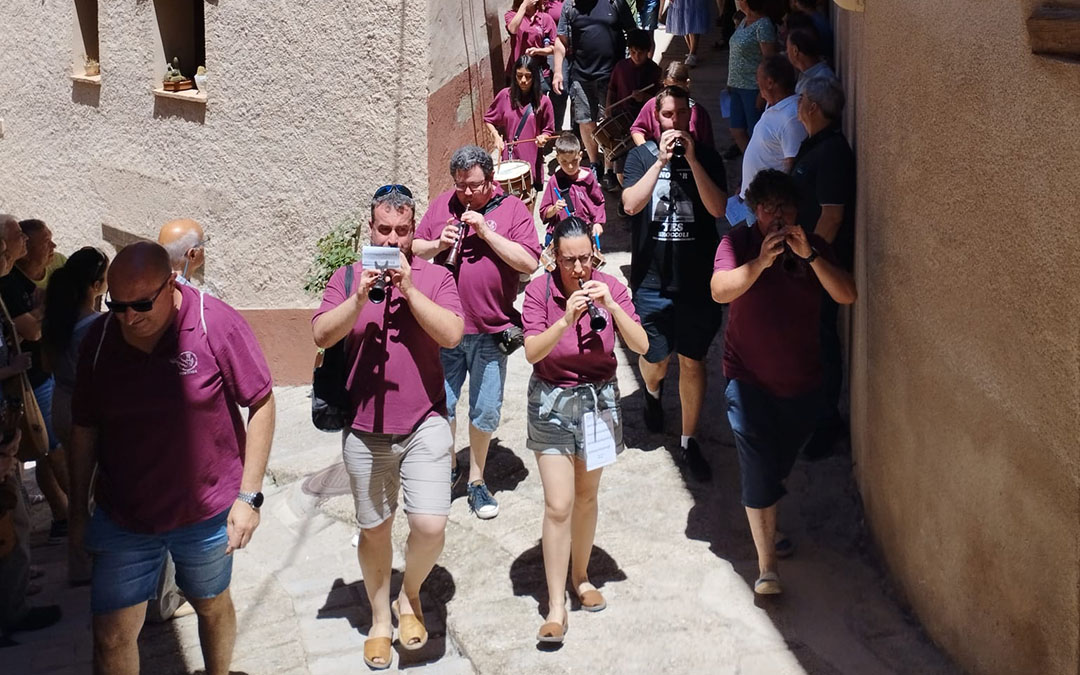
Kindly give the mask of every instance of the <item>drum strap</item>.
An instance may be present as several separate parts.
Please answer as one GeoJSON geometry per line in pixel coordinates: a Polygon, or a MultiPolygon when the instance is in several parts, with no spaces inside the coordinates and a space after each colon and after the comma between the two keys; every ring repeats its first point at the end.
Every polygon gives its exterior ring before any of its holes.
{"type": "Polygon", "coordinates": [[[533,111],[533,107],[530,102],[525,108],[512,141],[514,142],[518,141],[527,122],[533,111]]]}
{"type": "Polygon", "coordinates": [[[565,201],[567,209],[572,216],[576,213],[576,209],[571,197],[571,184],[560,190],[557,186],[555,189],[557,198],[561,198],[565,201]]]}

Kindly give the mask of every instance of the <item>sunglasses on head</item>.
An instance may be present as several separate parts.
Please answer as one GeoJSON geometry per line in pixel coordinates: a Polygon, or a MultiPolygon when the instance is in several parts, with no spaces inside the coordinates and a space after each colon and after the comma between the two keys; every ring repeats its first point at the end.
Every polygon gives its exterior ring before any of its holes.
{"type": "Polygon", "coordinates": [[[399,184],[388,184],[377,189],[374,194],[375,198],[383,197],[393,192],[398,192],[409,198],[413,197],[412,192],[406,186],[399,184]]]}
{"type": "Polygon", "coordinates": [[[149,299],[138,300],[129,302],[119,302],[106,299],[105,304],[111,312],[119,314],[125,313],[129,308],[139,313],[144,313],[151,310],[157,298],[171,279],[171,276],[163,282],[149,299]]]}

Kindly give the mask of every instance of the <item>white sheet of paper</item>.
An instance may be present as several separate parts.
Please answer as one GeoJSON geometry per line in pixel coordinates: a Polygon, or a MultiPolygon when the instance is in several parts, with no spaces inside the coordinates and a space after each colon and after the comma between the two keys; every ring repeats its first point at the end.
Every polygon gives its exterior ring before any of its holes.
{"type": "Polygon", "coordinates": [[[585,444],[586,466],[587,472],[612,464],[616,461],[616,445],[613,433],[614,423],[611,410],[604,410],[598,415],[594,412],[586,412],[582,418],[585,434],[585,444]]]}
{"type": "Polygon", "coordinates": [[[362,250],[362,265],[364,269],[398,269],[400,266],[400,249],[396,247],[364,246],[362,250]]]}

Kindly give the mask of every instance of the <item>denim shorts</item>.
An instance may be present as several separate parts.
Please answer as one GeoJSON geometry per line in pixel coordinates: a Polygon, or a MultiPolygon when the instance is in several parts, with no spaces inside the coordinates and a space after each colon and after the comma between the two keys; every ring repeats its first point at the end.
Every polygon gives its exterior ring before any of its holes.
{"type": "Polygon", "coordinates": [[[140,604],[156,597],[159,576],[168,550],[174,560],[177,584],[188,598],[203,599],[215,597],[229,588],[233,557],[226,554],[228,509],[205,521],[155,534],[136,533],[119,526],[99,506],[94,512],[86,532],[86,548],[92,554],[91,609],[94,615],[105,614],[140,604]]]}
{"type": "Polygon", "coordinates": [[[585,459],[585,429],[581,421],[586,412],[612,410],[614,426],[613,431],[617,453],[623,450],[622,418],[617,384],[614,380],[598,385],[589,384],[572,387],[561,387],[545,382],[533,376],[530,380],[528,388],[527,440],[525,446],[539,454],[556,454],[573,455],[581,460],[585,459]]]}
{"type": "Polygon", "coordinates": [[[469,422],[482,432],[493,433],[499,426],[507,366],[507,356],[499,351],[496,344],[497,336],[493,334],[465,334],[457,347],[449,349],[442,349],[440,353],[443,369],[449,421],[453,422],[462,387],[467,375],[469,380],[469,422]]]}
{"type": "Polygon", "coordinates": [[[786,492],[784,485],[800,450],[806,445],[815,429],[821,405],[821,391],[817,390],[804,395],[787,398],[775,396],[755,385],[734,379],[729,381],[725,392],[728,420],[734,435],[739,460],[743,506],[760,509],[774,505],[786,492]]]}
{"type": "Polygon", "coordinates": [[[576,80],[570,84],[569,94],[572,105],[572,121],[579,124],[597,122],[604,116],[604,107],[606,100],[609,82],[608,76],[597,80],[587,81],[576,80]]]}
{"type": "Polygon", "coordinates": [[[639,287],[633,294],[634,306],[648,337],[649,345],[644,357],[649,363],[658,363],[674,352],[696,361],[704,360],[722,321],[722,306],[707,298],[693,299],[664,297],[658,289],[639,287]]]}
{"type": "Polygon", "coordinates": [[[48,451],[51,452],[57,448],[60,444],[54,430],[52,410],[55,381],[52,376],[33,390],[34,396],[43,417],[48,437],[48,451]]]}
{"type": "Polygon", "coordinates": [[[731,114],[729,125],[731,129],[745,129],[748,134],[752,132],[762,113],[757,107],[757,101],[760,91],[756,89],[745,89],[729,87],[731,98],[731,114]]]}

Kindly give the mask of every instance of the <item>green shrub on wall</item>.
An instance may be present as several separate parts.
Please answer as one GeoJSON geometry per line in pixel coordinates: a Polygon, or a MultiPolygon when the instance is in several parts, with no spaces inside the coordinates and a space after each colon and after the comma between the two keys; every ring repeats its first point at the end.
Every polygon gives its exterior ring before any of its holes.
{"type": "Polygon", "coordinates": [[[304,281],[303,290],[314,296],[321,296],[332,274],[340,267],[357,261],[360,257],[359,249],[361,244],[360,239],[361,225],[365,223],[358,215],[354,214],[336,226],[329,232],[319,239],[316,245],[316,253],[304,281]]]}

